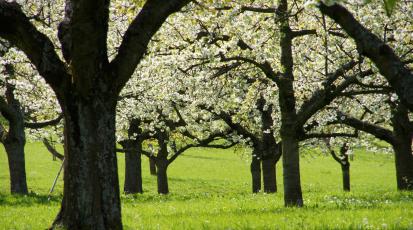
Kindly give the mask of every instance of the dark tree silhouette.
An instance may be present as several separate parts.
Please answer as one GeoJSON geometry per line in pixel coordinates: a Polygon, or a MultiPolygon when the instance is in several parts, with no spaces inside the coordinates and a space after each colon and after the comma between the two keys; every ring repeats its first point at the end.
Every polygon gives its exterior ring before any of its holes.
{"type": "Polygon", "coordinates": [[[189,0],[147,0],[142,9],[126,30],[117,54],[113,60],[109,62],[107,51],[107,38],[110,1],[66,0],[65,16],[57,31],[62,48],[64,62],[60,59],[51,40],[33,25],[17,3],[0,0],[0,36],[24,52],[40,74],[55,92],[64,114],[65,126],[64,194],[61,209],[52,227],[62,226],[69,229],[122,229],[121,214],[115,145],[115,118],[116,106],[119,93],[133,73],[137,65],[145,53],[150,40],[169,15],[181,9],[189,0]]]}

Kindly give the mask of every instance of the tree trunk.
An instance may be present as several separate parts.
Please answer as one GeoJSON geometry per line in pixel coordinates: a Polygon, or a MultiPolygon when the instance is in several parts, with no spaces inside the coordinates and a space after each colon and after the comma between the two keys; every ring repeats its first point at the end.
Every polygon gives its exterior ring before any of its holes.
{"type": "Polygon", "coordinates": [[[9,78],[14,79],[15,75],[15,71],[13,66],[9,64],[5,65],[6,80],[5,84],[6,88],[5,94],[5,98],[2,98],[0,108],[0,112],[3,117],[7,119],[8,123],[8,133],[1,124],[1,141],[4,145],[7,154],[9,166],[10,182],[11,194],[27,194],[28,191],[26,179],[25,160],[24,147],[26,142],[24,120],[24,115],[20,103],[16,98],[14,93],[15,87],[8,82],[9,78]]]}
{"type": "Polygon", "coordinates": [[[263,174],[264,190],[265,193],[273,193],[277,192],[276,171],[276,164],[275,160],[273,156],[267,158],[265,157],[263,158],[262,163],[263,174]]]}
{"type": "Polygon", "coordinates": [[[293,69],[294,67],[292,51],[292,43],[293,37],[289,22],[290,14],[289,16],[288,4],[287,0],[279,0],[278,3],[277,15],[279,19],[280,40],[281,54],[280,61],[283,71],[282,75],[278,81],[280,110],[281,114],[281,129],[280,131],[282,143],[284,190],[284,198],[285,206],[294,206],[299,207],[303,206],[303,202],[302,195],[300,178],[299,155],[299,140],[297,136],[297,130],[296,98],[295,99],[293,84],[294,80],[293,69]]]}
{"type": "Polygon", "coordinates": [[[413,190],[413,163],[412,146],[411,148],[412,140],[412,136],[408,114],[407,108],[403,105],[400,102],[393,112],[392,120],[394,140],[393,147],[395,154],[395,164],[396,172],[397,186],[398,190],[413,190]]]}
{"type": "Polygon", "coordinates": [[[157,175],[156,165],[154,160],[151,158],[149,158],[149,162],[150,174],[153,175],[157,175]]]}
{"type": "Polygon", "coordinates": [[[264,192],[267,193],[273,193],[277,192],[276,176],[275,165],[277,160],[275,155],[280,152],[278,152],[278,146],[274,136],[273,126],[274,122],[272,117],[273,107],[272,105],[269,105],[267,109],[264,109],[266,103],[265,98],[261,96],[257,103],[257,107],[261,112],[261,119],[262,123],[261,127],[262,137],[262,143],[259,144],[262,155],[262,168],[263,172],[264,192]]]}
{"type": "Polygon", "coordinates": [[[393,146],[393,147],[395,154],[396,177],[397,181],[397,186],[398,190],[413,190],[413,156],[411,150],[410,142],[400,143],[399,141],[399,143],[393,146]]]}
{"type": "MultiPolygon", "coordinates": [[[[25,141],[17,140],[7,142],[4,144],[8,159],[10,176],[10,185],[12,194],[27,194],[28,192],[27,184],[26,179],[25,162],[24,149],[25,141]]],[[[24,130],[23,133],[24,136],[24,130]]]]}
{"type": "Polygon", "coordinates": [[[3,143],[7,154],[9,166],[10,180],[11,194],[27,194],[28,192],[27,184],[26,180],[25,159],[24,148],[26,141],[24,129],[24,120],[22,112],[20,107],[20,103],[16,100],[15,100],[13,92],[8,89],[7,92],[11,110],[13,111],[13,118],[9,120],[9,130],[5,139],[3,143]]]}
{"type": "Polygon", "coordinates": [[[142,180],[141,157],[141,150],[140,152],[141,147],[139,141],[126,141],[126,143],[123,143],[123,147],[125,150],[125,174],[124,191],[126,194],[130,194],[143,193],[142,184],[142,180]]]}
{"type": "Polygon", "coordinates": [[[346,191],[350,191],[350,164],[348,163],[344,164],[341,164],[342,173],[343,181],[343,190],[346,191]]]}
{"type": "Polygon", "coordinates": [[[258,193],[261,189],[261,162],[260,157],[256,151],[254,149],[253,152],[252,159],[251,163],[250,168],[252,179],[252,192],[254,193],[258,193]]]}
{"type": "Polygon", "coordinates": [[[114,96],[95,92],[96,95],[90,95],[86,98],[68,94],[63,103],[61,102],[65,117],[65,153],[64,176],[64,191],[62,204],[60,212],[56,218],[52,228],[79,229],[122,229],[117,162],[115,149],[116,145],[115,140],[115,113],[116,101],[113,100],[114,96]]]}
{"type": "Polygon", "coordinates": [[[169,192],[168,181],[167,172],[168,164],[167,160],[163,159],[158,159],[160,160],[156,160],[157,174],[157,183],[158,193],[161,194],[168,194],[169,192]]]}
{"type": "Polygon", "coordinates": [[[297,138],[293,135],[284,133],[282,136],[282,146],[283,152],[282,156],[283,164],[284,189],[284,200],[286,206],[296,206],[300,207],[303,206],[303,202],[302,195],[300,177],[299,154],[299,143],[297,138]]]}

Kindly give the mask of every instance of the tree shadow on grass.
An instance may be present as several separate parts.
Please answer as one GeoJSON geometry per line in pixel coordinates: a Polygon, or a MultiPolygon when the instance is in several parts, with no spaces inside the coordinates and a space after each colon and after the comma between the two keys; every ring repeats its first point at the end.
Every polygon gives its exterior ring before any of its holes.
{"type": "Polygon", "coordinates": [[[62,195],[57,195],[51,196],[49,199],[49,196],[45,194],[39,194],[32,192],[27,195],[15,195],[0,193],[0,206],[23,206],[44,205],[49,205],[54,204],[52,205],[58,204],[60,203],[62,199],[62,195]]]}
{"type": "Polygon", "coordinates": [[[229,159],[225,159],[217,157],[203,156],[185,154],[181,156],[184,156],[182,157],[188,158],[203,159],[207,160],[222,161],[230,161],[229,159]]]}

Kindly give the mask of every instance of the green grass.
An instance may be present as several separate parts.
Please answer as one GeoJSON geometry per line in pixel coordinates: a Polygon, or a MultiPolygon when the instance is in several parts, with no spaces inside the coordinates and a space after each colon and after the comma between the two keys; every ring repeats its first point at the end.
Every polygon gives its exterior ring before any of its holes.
{"type": "MultiPolygon", "coordinates": [[[[355,160],[351,162],[352,193],[341,192],[341,177],[339,165],[328,156],[315,153],[307,154],[301,159],[302,183],[305,202],[305,207],[301,209],[283,207],[282,180],[281,164],[277,168],[279,194],[250,194],[249,163],[230,150],[192,149],[176,160],[169,168],[169,182],[171,194],[166,196],[156,195],[156,178],[149,175],[148,163],[145,157],[143,161],[144,195],[122,195],[122,208],[124,229],[409,229],[413,229],[413,194],[396,192],[393,157],[391,155],[356,152],[355,160]]],[[[48,191],[60,166],[60,162],[53,160],[40,143],[27,144],[26,157],[29,189],[32,191],[31,195],[23,197],[9,195],[8,167],[4,149],[0,154],[0,229],[44,229],[51,224],[59,208],[62,190],[62,179],[58,183],[51,201],[47,199],[48,191]]],[[[119,158],[121,189],[123,185],[123,155],[119,153],[119,158]]]]}

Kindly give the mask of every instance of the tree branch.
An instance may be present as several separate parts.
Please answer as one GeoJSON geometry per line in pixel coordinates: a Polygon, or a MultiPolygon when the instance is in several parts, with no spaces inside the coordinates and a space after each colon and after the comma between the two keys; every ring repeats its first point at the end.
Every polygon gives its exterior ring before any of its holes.
{"type": "Polygon", "coordinates": [[[64,155],[60,154],[49,142],[46,138],[43,138],[43,143],[47,149],[52,155],[56,157],[60,160],[63,160],[64,159],[64,155]]]}
{"type": "Polygon", "coordinates": [[[322,108],[332,102],[336,98],[338,93],[344,90],[352,83],[354,83],[357,78],[355,76],[349,77],[342,83],[336,87],[333,82],[345,74],[345,73],[353,68],[357,63],[353,61],[350,61],[342,66],[329,76],[327,78],[323,83],[324,88],[315,91],[312,96],[308,100],[304,101],[301,107],[297,113],[297,117],[299,124],[303,125],[316,113],[322,108]]]}
{"type": "Polygon", "coordinates": [[[280,73],[274,71],[271,66],[269,62],[265,61],[264,63],[260,63],[255,60],[245,57],[240,56],[232,57],[225,57],[221,52],[220,55],[221,61],[227,62],[232,61],[240,61],[251,64],[260,69],[265,75],[267,77],[275,82],[277,82],[279,78],[280,74],[280,73]]]}
{"type": "Polygon", "coordinates": [[[392,92],[392,90],[388,89],[372,89],[370,90],[358,90],[343,92],[339,93],[338,96],[345,96],[345,97],[358,95],[375,94],[387,94],[392,92]]]}
{"type": "Polygon", "coordinates": [[[175,152],[173,156],[168,159],[168,164],[172,163],[177,157],[187,150],[194,147],[207,147],[209,144],[210,143],[216,140],[216,138],[220,137],[222,138],[224,137],[229,133],[225,132],[214,132],[216,133],[212,133],[207,137],[203,139],[196,138],[198,141],[198,143],[194,143],[188,144],[178,150],[175,149],[175,152]]]}
{"type": "Polygon", "coordinates": [[[359,23],[347,9],[337,3],[331,6],[320,3],[318,7],[322,13],[326,14],[342,27],[347,34],[354,40],[360,53],[366,56],[372,60],[378,68],[380,72],[388,81],[404,104],[408,107],[410,111],[413,111],[413,74],[396,54],[392,48],[385,43],[377,36],[359,23]]]}
{"type": "Polygon", "coordinates": [[[117,55],[110,64],[115,77],[115,85],[114,83],[115,90],[119,92],[133,73],[140,60],[146,52],[148,43],[164,22],[170,15],[178,11],[192,0],[147,0],[145,4],[137,16],[132,22],[125,33],[117,55]]]}
{"type": "Polygon", "coordinates": [[[36,67],[37,70],[46,81],[57,93],[61,92],[62,86],[70,79],[64,63],[59,58],[55,51],[53,44],[47,36],[40,32],[35,27],[21,10],[20,6],[14,2],[8,2],[4,0],[0,0],[0,24],[2,25],[0,28],[0,37],[5,39],[18,48],[23,51],[30,60],[36,67]]]}
{"type": "Polygon", "coordinates": [[[358,136],[357,132],[353,133],[314,133],[306,134],[303,136],[303,140],[317,138],[317,139],[322,138],[326,138],[343,137],[358,137],[358,136]]]}
{"type": "Polygon", "coordinates": [[[52,120],[41,122],[31,123],[29,122],[25,122],[24,126],[27,128],[36,129],[45,128],[43,127],[57,125],[62,119],[63,118],[63,114],[60,114],[58,117],[52,120]]]}
{"type": "MultiPolygon", "coordinates": [[[[272,7],[268,7],[264,6],[260,7],[256,6],[241,6],[240,11],[240,13],[249,12],[264,13],[268,13],[273,14],[276,12],[276,8],[272,7]]],[[[216,7],[215,10],[231,10],[234,8],[230,6],[224,6],[222,7],[216,7]]]]}
{"type": "Polygon", "coordinates": [[[360,130],[370,134],[381,140],[385,141],[391,144],[395,144],[395,139],[391,131],[387,129],[377,125],[364,121],[358,119],[345,114],[339,111],[337,120],[331,123],[332,124],[344,124],[352,127],[358,130],[360,130]]]}
{"type": "Polygon", "coordinates": [[[308,35],[316,35],[317,33],[315,29],[311,29],[313,30],[305,30],[291,31],[291,35],[294,39],[295,38],[308,35]]]}

